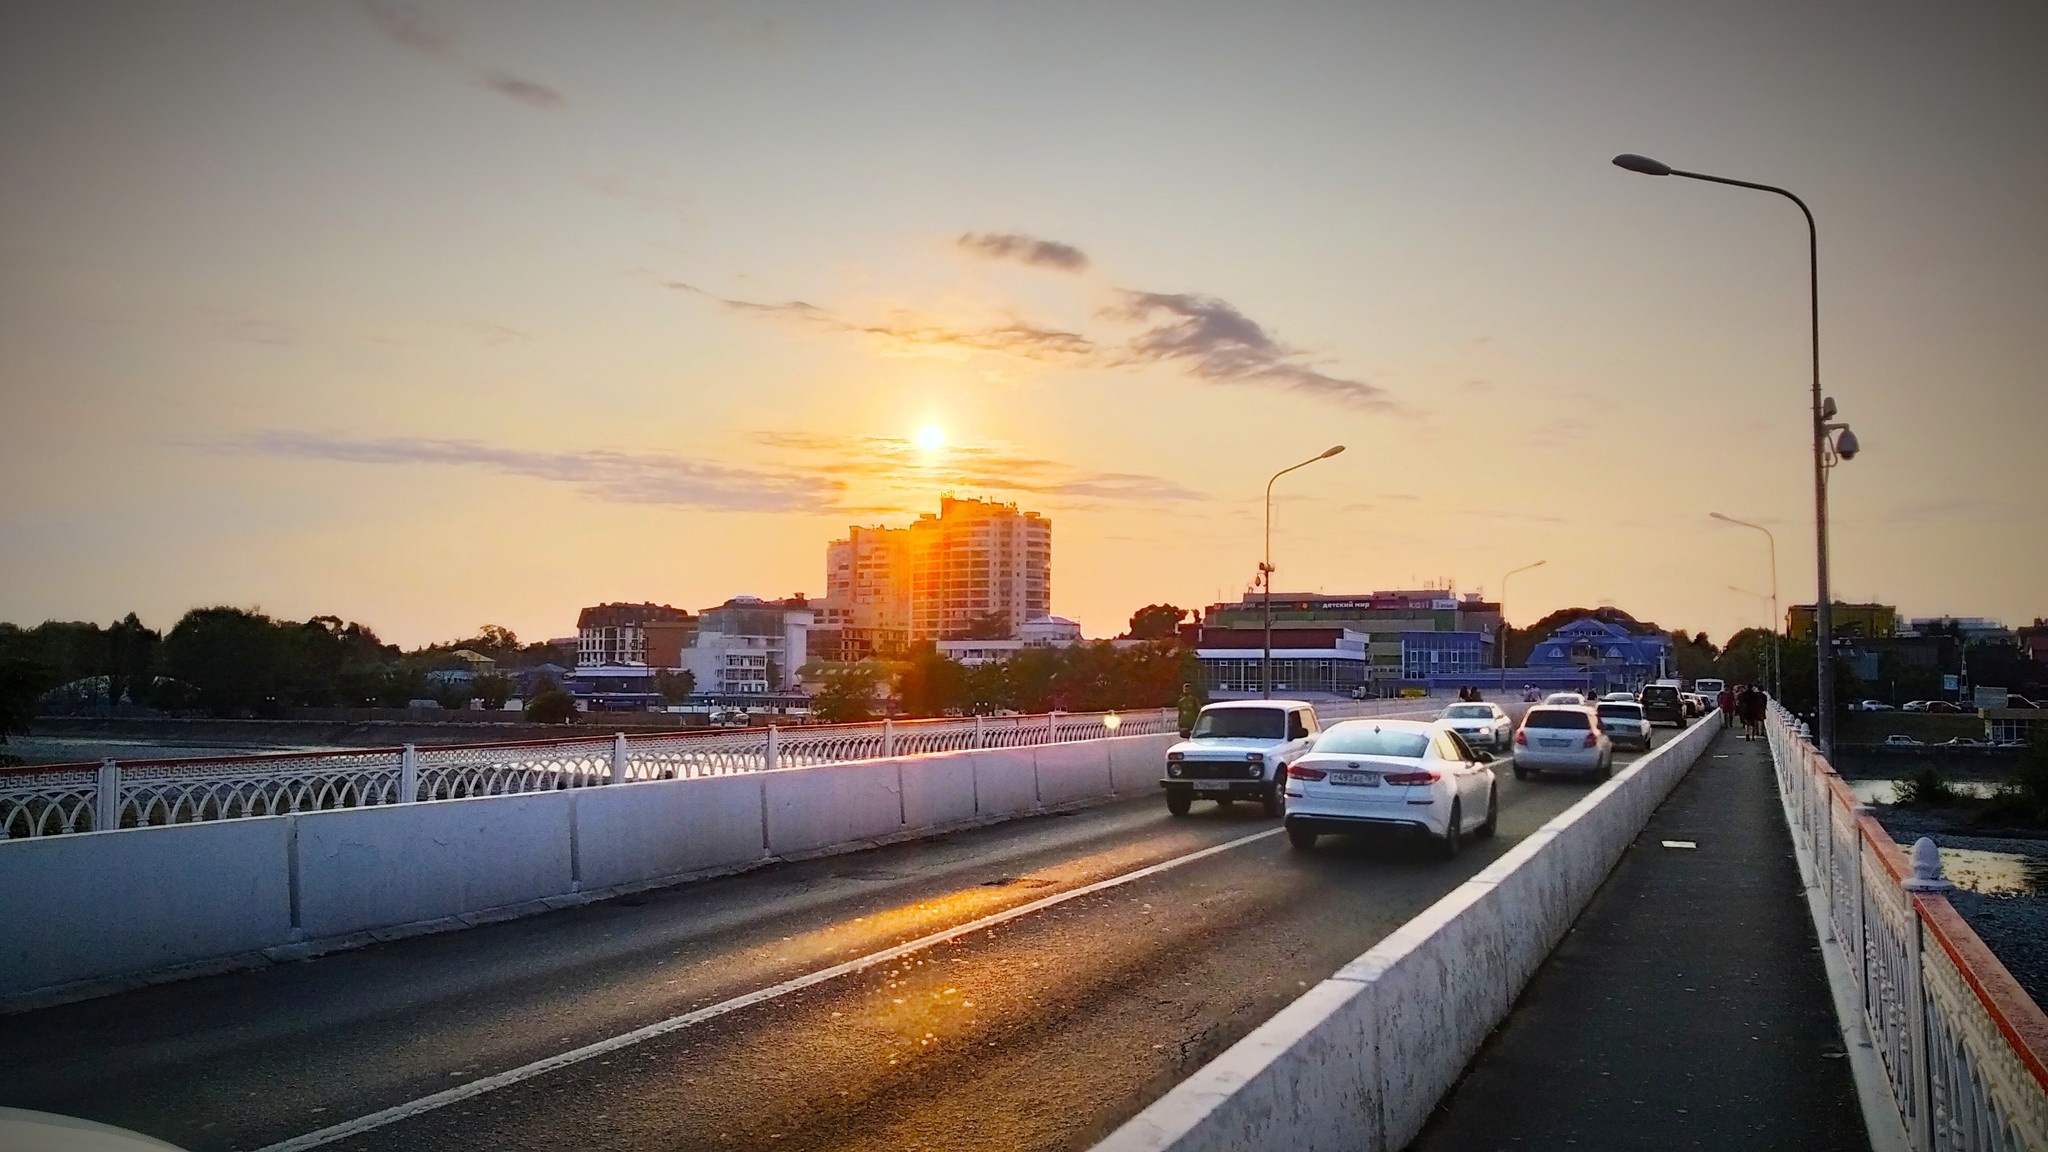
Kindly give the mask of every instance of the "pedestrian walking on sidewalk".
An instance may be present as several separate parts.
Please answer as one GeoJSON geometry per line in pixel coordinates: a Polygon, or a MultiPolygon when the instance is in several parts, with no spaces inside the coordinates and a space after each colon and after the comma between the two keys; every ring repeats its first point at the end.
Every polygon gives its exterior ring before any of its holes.
{"type": "Polygon", "coordinates": [[[1761,736],[1767,697],[1756,685],[1750,685],[1744,688],[1739,706],[1744,726],[1744,740],[1752,740],[1761,736]]]}
{"type": "Polygon", "coordinates": [[[1721,717],[1724,729],[1731,725],[1735,715],[1737,700],[1735,691],[1729,687],[1724,687],[1716,699],[1716,705],[1721,717]]]}

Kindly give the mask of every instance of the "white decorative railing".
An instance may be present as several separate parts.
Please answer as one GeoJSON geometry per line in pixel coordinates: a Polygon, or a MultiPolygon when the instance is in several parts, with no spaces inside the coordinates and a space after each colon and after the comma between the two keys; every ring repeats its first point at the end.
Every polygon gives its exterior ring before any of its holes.
{"type": "MultiPolygon", "coordinates": [[[[1150,709],[1119,713],[1067,713],[883,721],[871,723],[577,736],[541,741],[90,763],[0,769],[0,839],[465,797],[510,794],[646,780],[690,778],[937,752],[1020,746],[1173,732],[1177,720],[1173,709],[1150,709]]],[[[1327,719],[1428,708],[1429,701],[1377,700],[1320,706],[1327,719]]]]}
{"type": "Polygon", "coordinates": [[[1941,893],[1952,887],[1942,878],[1938,848],[1928,839],[1917,842],[1909,857],[1857,800],[1790,714],[1774,706],[1768,729],[1773,760],[1790,821],[1813,871],[1832,930],[1858,994],[1865,1029],[1909,1145],[1923,1152],[2048,1150],[2048,1019],[1941,893]]]}

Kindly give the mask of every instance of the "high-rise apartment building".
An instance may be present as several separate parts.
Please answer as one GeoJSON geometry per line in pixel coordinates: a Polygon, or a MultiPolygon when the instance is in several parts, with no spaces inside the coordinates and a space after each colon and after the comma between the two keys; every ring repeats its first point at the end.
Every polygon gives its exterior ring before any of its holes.
{"type": "Polygon", "coordinates": [[[1050,615],[1051,521],[1036,512],[1020,511],[1016,505],[943,496],[938,514],[925,514],[905,529],[852,527],[847,538],[827,545],[827,590],[822,625],[840,629],[839,651],[848,658],[897,650],[910,641],[957,638],[993,616],[1002,616],[1012,637],[1023,624],[1050,615]]]}

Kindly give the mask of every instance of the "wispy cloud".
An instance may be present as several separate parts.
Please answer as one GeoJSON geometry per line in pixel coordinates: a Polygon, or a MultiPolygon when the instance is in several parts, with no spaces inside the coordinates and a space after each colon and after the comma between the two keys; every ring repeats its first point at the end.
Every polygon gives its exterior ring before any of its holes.
{"type": "Polygon", "coordinates": [[[667,281],[665,286],[710,298],[733,310],[800,322],[825,330],[869,337],[898,352],[955,350],[995,352],[1036,360],[1088,358],[1096,349],[1085,335],[1015,319],[988,325],[960,324],[903,311],[876,322],[856,322],[801,300],[771,303],[724,297],[681,281],[667,281]]]}
{"type": "Polygon", "coordinates": [[[1280,344],[1263,327],[1221,299],[1200,295],[1127,292],[1125,306],[1112,312],[1114,317],[1151,325],[1127,344],[1128,357],[1137,362],[1176,363],[1198,378],[1221,384],[1279,387],[1357,407],[1385,409],[1394,407],[1382,388],[1366,382],[1327,375],[1301,362],[1299,351],[1280,344]]]}
{"type": "Polygon", "coordinates": [[[827,476],[797,472],[750,469],[698,461],[670,455],[603,450],[546,451],[500,447],[469,440],[404,437],[364,438],[272,430],[229,443],[230,448],[261,455],[371,465],[452,466],[478,468],[503,474],[570,485],[595,498],[616,503],[671,506],[726,511],[779,512],[821,512],[834,507],[845,484],[827,476]]]}
{"type": "Polygon", "coordinates": [[[972,253],[987,259],[1012,260],[1029,265],[1054,268],[1062,271],[1077,272],[1085,270],[1090,261],[1084,252],[1072,245],[1018,234],[968,233],[959,236],[957,244],[972,253]]]}
{"type": "Polygon", "coordinates": [[[516,75],[502,68],[473,65],[462,58],[453,35],[414,4],[390,0],[357,0],[380,33],[393,42],[449,65],[465,75],[473,82],[532,108],[550,110],[565,107],[568,102],[561,92],[546,84],[516,75]]]}
{"type": "Polygon", "coordinates": [[[1158,503],[1207,500],[1206,495],[1169,479],[1142,473],[1087,470],[993,446],[959,445],[928,452],[904,438],[764,431],[755,438],[764,445],[805,454],[809,459],[791,466],[840,479],[853,479],[909,491],[961,489],[1000,494],[1016,493],[1090,501],[1128,501],[1158,503]]]}

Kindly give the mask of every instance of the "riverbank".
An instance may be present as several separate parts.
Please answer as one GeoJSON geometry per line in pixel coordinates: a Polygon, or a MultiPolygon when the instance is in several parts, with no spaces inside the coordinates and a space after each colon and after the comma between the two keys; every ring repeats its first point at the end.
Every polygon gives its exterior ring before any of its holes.
{"type": "Polygon", "coordinates": [[[1910,808],[1879,804],[1869,809],[1895,841],[1908,846],[1925,835],[1941,849],[1945,874],[1958,887],[1950,895],[1951,903],[2037,1004],[2048,1005],[2048,829],[1991,826],[1981,822],[1982,812],[1973,808],[1910,808]]]}

